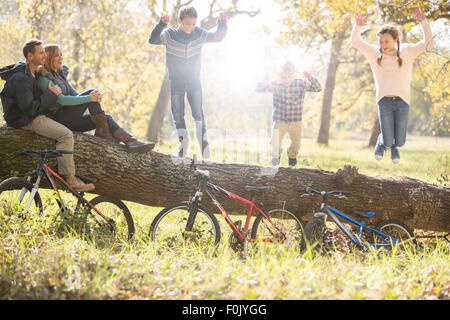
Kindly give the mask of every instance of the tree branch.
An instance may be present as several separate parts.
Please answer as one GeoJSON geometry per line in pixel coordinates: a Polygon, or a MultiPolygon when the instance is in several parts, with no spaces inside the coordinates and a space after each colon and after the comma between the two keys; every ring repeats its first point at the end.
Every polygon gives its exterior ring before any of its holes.
{"type": "Polygon", "coordinates": [[[224,10],[225,9],[221,8],[214,10],[215,5],[217,4],[217,0],[213,0],[210,4],[210,8],[208,16],[201,20],[200,25],[203,29],[209,30],[213,28],[217,25],[217,19],[214,14],[221,11],[225,11],[229,19],[234,16],[242,14],[246,14],[251,17],[253,17],[260,13],[260,10],[249,10],[251,11],[243,10],[237,10],[238,0],[233,0],[229,8],[224,10]]]}

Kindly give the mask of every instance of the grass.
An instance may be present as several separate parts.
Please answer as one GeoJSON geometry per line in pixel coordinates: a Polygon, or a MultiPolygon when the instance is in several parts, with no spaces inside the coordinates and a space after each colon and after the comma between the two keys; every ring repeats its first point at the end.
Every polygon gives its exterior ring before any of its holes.
{"type": "MultiPolygon", "coordinates": [[[[317,168],[331,171],[335,171],[348,164],[358,167],[361,174],[372,176],[384,176],[401,175],[421,180],[429,183],[441,185],[448,180],[450,173],[450,137],[430,137],[408,136],[405,146],[400,148],[401,160],[399,164],[393,164],[388,151],[381,161],[374,161],[373,149],[367,147],[368,140],[352,140],[330,139],[329,146],[318,145],[313,138],[302,138],[302,145],[298,157],[298,167],[307,168],[317,168]]],[[[263,166],[270,166],[270,160],[269,143],[270,137],[241,137],[237,135],[211,142],[211,156],[210,161],[219,162],[253,164],[263,166]]],[[[161,146],[157,146],[155,150],[175,154],[178,142],[172,141],[161,146]]],[[[288,167],[288,162],[286,151],[290,145],[286,136],[282,145],[281,166],[288,167]]],[[[197,143],[191,143],[189,155],[200,153],[197,143]]]]}
{"type": "MultiPolygon", "coordinates": [[[[450,299],[450,244],[440,239],[423,240],[418,250],[397,251],[349,252],[337,249],[324,256],[316,257],[310,252],[302,253],[297,249],[286,249],[274,246],[252,248],[247,258],[243,259],[228,247],[229,228],[222,226],[222,239],[216,251],[207,253],[191,247],[167,248],[148,242],[148,227],[160,209],[127,202],[136,224],[136,237],[130,242],[118,239],[104,245],[73,230],[61,231],[62,218],[51,214],[26,218],[0,212],[0,299],[7,299],[272,299],[450,299]]],[[[299,161],[302,167],[317,168],[334,171],[349,163],[358,167],[361,173],[369,175],[404,175],[440,185],[448,185],[450,139],[411,137],[403,149],[400,165],[391,164],[388,154],[380,163],[373,160],[372,150],[365,148],[365,141],[331,141],[328,148],[317,146],[313,140],[304,139],[299,161]]],[[[251,149],[246,159],[258,159],[254,153],[261,154],[259,161],[247,161],[252,164],[267,165],[267,152],[251,149]]],[[[217,152],[212,157],[215,162],[227,155],[227,162],[234,162],[233,153],[217,152]]],[[[168,152],[175,147],[175,143],[162,146],[159,150],[168,152]]],[[[282,165],[287,165],[287,159],[282,158],[282,165]]]]}

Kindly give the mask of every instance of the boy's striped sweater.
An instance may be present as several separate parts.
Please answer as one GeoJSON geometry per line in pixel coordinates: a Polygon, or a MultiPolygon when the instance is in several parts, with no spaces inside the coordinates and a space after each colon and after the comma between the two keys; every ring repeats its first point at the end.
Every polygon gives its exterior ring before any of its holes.
{"type": "Polygon", "coordinates": [[[209,42],[219,42],[223,40],[226,34],[227,29],[226,20],[218,21],[217,32],[208,32],[207,30],[197,27],[189,34],[185,33],[179,28],[176,29],[172,28],[164,29],[167,25],[161,20],[153,29],[149,37],[149,43],[154,44],[161,44],[166,46],[166,62],[169,74],[169,78],[172,86],[183,86],[187,84],[192,85],[200,85],[201,51],[204,43],[209,42]]]}

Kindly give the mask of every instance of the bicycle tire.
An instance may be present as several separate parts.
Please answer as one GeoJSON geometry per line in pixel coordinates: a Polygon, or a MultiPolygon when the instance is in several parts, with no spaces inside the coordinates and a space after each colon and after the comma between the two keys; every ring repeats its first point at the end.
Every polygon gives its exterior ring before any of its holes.
{"type": "MultiPolygon", "coordinates": [[[[33,203],[34,201],[34,208],[26,212],[17,212],[25,203],[18,200],[20,194],[20,190],[24,188],[30,193],[33,187],[33,186],[30,182],[23,178],[17,177],[12,177],[7,179],[0,183],[0,208],[4,212],[10,212],[15,211],[18,213],[26,214],[29,213],[35,213],[42,214],[43,212],[42,200],[38,192],[34,195],[33,203]]],[[[23,200],[27,201],[29,195],[25,194],[23,200]]]]}
{"type": "MultiPolygon", "coordinates": [[[[290,246],[298,246],[301,241],[304,227],[304,223],[299,214],[281,204],[279,205],[272,205],[265,208],[264,212],[270,219],[286,236],[283,242],[290,246]]],[[[261,214],[257,214],[251,230],[251,237],[257,241],[264,239],[269,241],[264,242],[280,243],[280,236],[278,232],[274,233],[276,231],[270,223],[264,223],[268,220],[261,214]],[[266,237],[270,236],[271,240],[266,237]]]]}
{"type": "Polygon", "coordinates": [[[110,224],[97,214],[94,209],[90,208],[90,214],[96,221],[96,223],[99,228],[113,233],[115,237],[122,238],[129,240],[133,237],[135,230],[134,222],[131,214],[128,208],[123,201],[115,197],[106,195],[100,195],[91,200],[90,203],[106,217],[114,221],[114,230],[111,229],[110,224]]]}
{"type": "MultiPolygon", "coordinates": [[[[396,244],[401,248],[405,249],[405,243],[410,243],[415,247],[417,244],[415,239],[413,231],[407,226],[403,223],[397,220],[393,219],[389,219],[381,222],[376,226],[376,229],[389,236],[400,240],[400,243],[396,244]]],[[[391,244],[391,241],[381,236],[375,232],[373,232],[374,240],[375,243],[386,244],[391,244]]],[[[392,248],[392,246],[387,246],[387,248],[392,248]]]]}
{"type": "Polygon", "coordinates": [[[308,248],[312,248],[313,251],[319,254],[323,253],[324,245],[324,236],[326,227],[322,219],[315,217],[308,222],[305,226],[304,231],[304,235],[302,239],[301,248],[302,252],[303,251],[308,248]]]}
{"type": "Polygon", "coordinates": [[[149,236],[153,242],[162,242],[166,245],[171,246],[186,243],[191,243],[203,248],[216,247],[220,240],[221,236],[220,226],[215,216],[205,207],[199,204],[197,214],[192,231],[188,234],[184,231],[189,213],[189,202],[185,201],[176,203],[168,206],[159,212],[152,222],[149,231],[149,236]]]}

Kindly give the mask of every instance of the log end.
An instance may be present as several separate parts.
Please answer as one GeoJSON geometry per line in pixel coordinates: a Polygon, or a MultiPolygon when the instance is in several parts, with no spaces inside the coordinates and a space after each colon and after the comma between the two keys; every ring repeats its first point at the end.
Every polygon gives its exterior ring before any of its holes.
{"type": "Polygon", "coordinates": [[[342,168],[337,171],[334,175],[334,183],[339,187],[345,187],[350,185],[354,183],[357,179],[359,175],[357,167],[350,165],[347,164],[342,168]]]}

